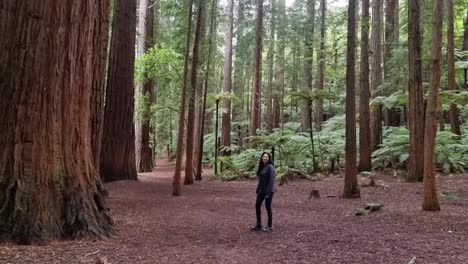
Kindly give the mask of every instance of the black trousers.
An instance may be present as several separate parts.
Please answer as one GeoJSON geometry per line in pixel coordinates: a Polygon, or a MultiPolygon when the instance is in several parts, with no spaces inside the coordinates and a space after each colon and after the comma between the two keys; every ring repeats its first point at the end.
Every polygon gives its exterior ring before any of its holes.
{"type": "Polygon", "coordinates": [[[272,227],[272,206],[273,192],[267,199],[265,193],[259,193],[257,195],[255,207],[256,207],[256,211],[257,225],[261,225],[261,206],[264,200],[265,200],[265,206],[267,211],[268,219],[268,226],[271,227],[272,227]]]}

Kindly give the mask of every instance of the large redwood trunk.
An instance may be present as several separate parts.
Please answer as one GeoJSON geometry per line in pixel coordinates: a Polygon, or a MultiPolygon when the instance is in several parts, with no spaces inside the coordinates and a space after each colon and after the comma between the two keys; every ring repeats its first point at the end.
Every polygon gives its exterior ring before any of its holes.
{"type": "Polygon", "coordinates": [[[424,106],[422,84],[422,56],[421,52],[422,46],[420,24],[420,18],[421,14],[420,7],[420,1],[416,0],[409,0],[408,15],[409,29],[408,27],[409,73],[409,77],[408,88],[409,92],[408,115],[410,138],[408,172],[407,181],[421,181],[423,178],[424,154],[424,106]]]}
{"type": "Polygon", "coordinates": [[[427,102],[424,144],[424,153],[425,157],[424,162],[424,200],[422,205],[422,209],[428,211],[439,211],[440,208],[437,197],[437,193],[435,173],[435,141],[437,130],[438,101],[440,85],[440,76],[441,78],[440,66],[442,39],[442,27],[443,7],[442,0],[434,0],[433,5],[433,22],[431,56],[431,67],[430,88],[427,102]]]}
{"type": "Polygon", "coordinates": [[[54,239],[71,238],[87,236],[107,236],[113,233],[112,223],[107,206],[98,188],[101,182],[95,167],[91,143],[92,125],[92,92],[98,85],[92,78],[103,78],[102,60],[105,50],[102,45],[106,30],[104,24],[107,18],[108,2],[57,0],[29,1],[6,0],[0,4],[0,51],[0,89],[2,93],[0,102],[0,240],[14,240],[20,243],[39,243],[54,239]]]}
{"type": "MultiPolygon", "coordinates": [[[[224,60],[223,83],[223,93],[231,93],[232,77],[232,50],[233,28],[233,24],[234,0],[228,0],[227,6],[228,18],[228,27],[225,36],[225,47],[224,60]]],[[[224,99],[223,102],[222,127],[221,140],[221,147],[229,147],[231,143],[231,139],[230,135],[231,131],[231,103],[230,99],[224,99]]],[[[230,155],[230,151],[224,151],[223,154],[226,155],[230,155]]]]}
{"type": "MultiPolygon", "coordinates": [[[[152,152],[150,145],[150,131],[151,133],[150,120],[151,116],[148,115],[150,105],[145,104],[137,107],[141,108],[146,108],[144,112],[146,116],[141,116],[137,121],[135,127],[135,143],[136,167],[138,172],[151,172],[153,167],[152,152]]],[[[139,8],[138,38],[137,45],[138,56],[142,56],[148,50],[152,47],[154,42],[153,37],[154,9],[153,2],[152,0],[141,0],[139,8]]],[[[148,97],[150,104],[154,102],[153,81],[149,81],[144,83],[139,83],[137,87],[137,91],[140,97],[144,96],[148,97]]]]}
{"type": "Polygon", "coordinates": [[[200,49],[200,45],[203,32],[202,31],[204,20],[204,16],[205,0],[198,0],[198,10],[195,36],[192,57],[193,55],[192,63],[191,76],[190,80],[191,82],[190,89],[188,110],[187,117],[187,127],[186,150],[186,160],[185,173],[184,184],[191,184],[195,181],[193,176],[194,172],[193,164],[194,164],[193,156],[194,147],[194,133],[195,125],[194,121],[195,115],[195,99],[196,95],[197,83],[200,49]]]}
{"type": "Polygon", "coordinates": [[[101,157],[101,175],[105,181],[126,180],[137,180],[135,160],[135,135],[133,118],[134,108],[134,72],[135,50],[136,22],[136,0],[116,0],[114,8],[113,27],[111,39],[105,108],[104,115],[104,124],[103,141],[101,157]]]}
{"type": "Polygon", "coordinates": [[[355,100],[355,55],[356,29],[356,18],[355,14],[356,10],[356,0],[349,0],[348,12],[347,53],[346,76],[346,141],[345,150],[346,148],[345,173],[343,198],[356,198],[360,197],[360,192],[357,179],[356,152],[356,123],[355,100]]]}
{"type": "MultiPolygon", "coordinates": [[[[312,90],[312,76],[313,54],[313,44],[314,28],[315,6],[315,0],[307,0],[307,19],[305,37],[305,59],[304,57],[305,65],[305,90],[310,93],[312,90]]],[[[302,130],[305,131],[311,126],[311,105],[309,100],[304,100],[302,104],[301,121],[302,130]]]]}
{"type": "Polygon", "coordinates": [[[360,73],[360,105],[359,112],[360,110],[359,129],[359,142],[360,146],[359,149],[360,153],[359,166],[360,171],[372,171],[371,159],[371,155],[370,122],[370,111],[369,102],[370,98],[369,77],[369,24],[370,20],[369,13],[369,0],[362,0],[362,12],[361,35],[361,50],[360,73]]]}
{"type": "MultiPolygon", "coordinates": [[[[448,75],[448,90],[456,90],[455,64],[455,58],[454,51],[455,47],[454,38],[454,9],[453,0],[447,0],[447,18],[448,22],[447,29],[447,53],[448,75]]],[[[451,132],[461,136],[460,125],[458,110],[456,104],[451,104],[449,114],[451,128],[451,132]]]]}
{"type": "Polygon", "coordinates": [[[256,0],[256,23],[255,46],[255,55],[253,80],[252,89],[252,94],[250,114],[251,118],[250,123],[250,136],[256,136],[256,130],[260,127],[261,117],[260,113],[261,88],[262,54],[262,42],[263,20],[263,0],[256,0]]]}

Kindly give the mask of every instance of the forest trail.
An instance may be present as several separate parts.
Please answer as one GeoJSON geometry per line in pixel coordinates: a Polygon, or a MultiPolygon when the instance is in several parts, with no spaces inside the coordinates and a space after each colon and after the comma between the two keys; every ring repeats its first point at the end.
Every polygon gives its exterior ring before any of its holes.
{"type": "MultiPolygon", "coordinates": [[[[107,200],[117,227],[117,233],[113,238],[94,241],[87,240],[58,242],[54,241],[46,246],[17,246],[11,244],[0,246],[0,263],[96,263],[100,259],[113,263],[137,264],[142,263],[240,263],[244,264],[273,263],[406,263],[416,256],[416,263],[468,263],[468,205],[465,197],[448,198],[441,197],[442,212],[421,212],[422,183],[406,183],[392,176],[379,176],[376,181],[386,188],[361,188],[362,199],[346,200],[328,196],[335,196],[341,193],[343,180],[340,175],[332,175],[316,182],[299,180],[278,187],[273,201],[274,229],[273,233],[251,232],[248,228],[254,223],[255,181],[223,182],[206,178],[192,185],[182,187],[182,197],[171,197],[173,164],[160,160],[153,172],[140,174],[138,182],[114,182],[106,185],[110,194],[107,200]],[[369,202],[380,202],[385,205],[383,210],[364,216],[354,216],[354,210],[369,202]],[[319,189],[322,199],[308,199],[311,189],[319,189]]],[[[467,175],[440,178],[440,190],[455,194],[460,186],[468,186],[467,175]]]]}

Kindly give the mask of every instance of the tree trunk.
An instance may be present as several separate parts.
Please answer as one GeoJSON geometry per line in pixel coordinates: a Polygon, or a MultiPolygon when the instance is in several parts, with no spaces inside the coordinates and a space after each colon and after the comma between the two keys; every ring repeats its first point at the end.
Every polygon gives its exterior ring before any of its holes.
{"type": "Polygon", "coordinates": [[[357,179],[356,154],[356,124],[355,101],[355,63],[356,21],[355,11],[356,7],[356,0],[349,0],[348,13],[347,44],[346,86],[346,147],[345,145],[346,153],[345,176],[343,198],[360,198],[360,192],[357,179]]]}
{"type": "MultiPolygon", "coordinates": [[[[243,95],[245,83],[244,65],[245,63],[245,39],[244,35],[245,21],[245,5],[244,0],[239,0],[238,3],[237,26],[237,34],[236,39],[237,41],[235,51],[236,52],[234,66],[234,81],[233,88],[236,95],[240,98],[243,104],[243,95]]],[[[232,118],[234,122],[240,121],[243,109],[241,104],[232,106],[232,118]]],[[[239,141],[240,144],[240,138],[239,141]]]]}
{"type": "MultiPolygon", "coordinates": [[[[320,3],[321,16],[320,19],[320,48],[318,52],[318,75],[317,82],[318,80],[317,90],[323,90],[324,88],[325,59],[326,52],[325,45],[325,38],[326,30],[325,26],[326,4],[326,0],[321,0],[320,3]]],[[[317,130],[321,130],[323,121],[323,99],[319,98],[316,103],[316,107],[315,112],[316,115],[315,120],[315,126],[317,130]]]]}
{"type": "Polygon", "coordinates": [[[193,0],[189,0],[188,6],[187,29],[187,33],[185,50],[184,59],[184,73],[182,89],[181,94],[181,100],[179,110],[178,134],[177,139],[176,162],[173,179],[173,183],[172,196],[179,196],[181,193],[181,177],[182,161],[184,149],[184,139],[186,103],[187,90],[188,68],[190,57],[191,30],[192,26],[192,12],[193,0]]]}
{"type": "MultiPolygon", "coordinates": [[[[447,18],[448,22],[447,29],[447,53],[448,75],[448,90],[456,90],[455,67],[455,58],[454,51],[455,47],[454,40],[454,5],[453,0],[447,0],[447,18]]],[[[457,105],[451,103],[449,114],[451,129],[452,133],[459,135],[461,135],[459,118],[457,105]]]]}
{"type": "Polygon", "coordinates": [[[255,45],[255,61],[253,77],[252,94],[251,104],[252,106],[250,110],[251,115],[250,126],[250,136],[256,136],[256,131],[260,126],[261,118],[260,109],[261,105],[260,103],[261,93],[261,89],[262,51],[263,12],[263,0],[256,0],[256,22],[255,45]]]}
{"type": "Polygon", "coordinates": [[[284,74],[285,60],[285,43],[286,31],[285,33],[286,25],[286,13],[285,0],[279,0],[279,8],[278,31],[279,37],[278,56],[278,60],[276,72],[276,92],[273,98],[274,106],[274,111],[273,128],[279,128],[283,118],[283,102],[285,82],[284,74]]]}
{"type": "Polygon", "coordinates": [[[408,119],[410,138],[408,172],[407,181],[420,181],[423,179],[424,153],[424,106],[422,84],[422,61],[421,52],[422,46],[420,24],[420,0],[409,0],[408,19],[409,24],[408,35],[409,64],[409,78],[408,89],[409,93],[408,114],[408,119]]]}
{"type": "MultiPolygon", "coordinates": [[[[231,93],[232,78],[232,49],[233,27],[233,20],[234,4],[233,0],[228,0],[227,4],[228,20],[227,30],[225,36],[225,50],[224,59],[223,82],[223,93],[231,93]]],[[[230,99],[223,99],[223,106],[224,110],[222,116],[222,130],[221,137],[222,147],[230,147],[231,141],[230,133],[231,131],[231,103],[230,99]]],[[[230,155],[230,151],[224,151],[222,155],[230,155]]]]}
{"type": "Polygon", "coordinates": [[[435,141],[437,129],[438,100],[440,85],[440,79],[441,75],[440,68],[440,64],[442,40],[442,27],[443,7],[442,0],[434,0],[433,5],[433,28],[432,35],[430,87],[427,104],[426,115],[424,145],[424,153],[425,157],[424,162],[424,201],[422,207],[423,210],[428,211],[439,211],[440,207],[438,202],[437,195],[435,172],[435,141]]]}
{"type": "Polygon", "coordinates": [[[185,173],[184,184],[193,184],[194,180],[193,179],[194,170],[193,169],[193,158],[194,132],[195,126],[194,122],[195,106],[195,99],[196,95],[197,83],[200,49],[200,41],[203,35],[202,28],[203,28],[202,24],[204,23],[204,16],[205,0],[198,0],[198,9],[196,29],[193,50],[192,69],[190,81],[191,81],[191,85],[188,109],[187,124],[186,152],[186,160],[185,173]]]}
{"type": "MultiPolygon", "coordinates": [[[[380,95],[380,92],[378,92],[377,87],[382,84],[382,69],[381,65],[382,59],[382,36],[381,32],[382,18],[381,10],[383,0],[374,0],[372,3],[372,30],[371,34],[372,42],[372,46],[371,83],[371,87],[374,98],[380,95]]],[[[380,147],[378,147],[382,140],[382,110],[381,106],[371,110],[371,150],[374,151],[380,147]]]]}
{"type": "Polygon", "coordinates": [[[267,91],[266,112],[266,120],[267,130],[272,133],[273,125],[273,102],[274,72],[273,68],[274,64],[275,44],[275,40],[276,18],[276,9],[275,0],[271,0],[271,13],[270,30],[270,34],[268,54],[268,87],[267,91]]]}
{"type": "MultiPolygon", "coordinates": [[[[314,29],[315,7],[315,0],[307,0],[307,17],[305,37],[305,81],[306,83],[305,88],[310,94],[312,90],[312,76],[313,54],[313,43],[314,29]]],[[[307,130],[310,126],[311,117],[309,116],[311,111],[310,107],[312,107],[309,101],[304,100],[302,108],[301,123],[303,131],[307,130]]]]}
{"type": "MultiPolygon", "coordinates": [[[[142,111],[145,116],[139,117],[136,123],[135,130],[136,166],[138,172],[148,172],[152,171],[153,166],[151,149],[150,146],[150,122],[149,107],[151,106],[146,103],[153,103],[153,82],[151,81],[144,83],[139,83],[137,86],[137,90],[140,98],[148,97],[149,101],[144,100],[145,104],[141,104],[141,99],[138,108],[146,108],[142,111]]],[[[153,0],[140,0],[139,12],[138,31],[137,48],[138,56],[142,56],[148,50],[153,46],[153,33],[154,11],[153,0]]]]}
{"type": "Polygon", "coordinates": [[[369,80],[369,24],[370,20],[369,11],[369,0],[363,0],[362,5],[361,41],[360,79],[360,100],[359,139],[360,146],[359,149],[360,153],[359,168],[360,171],[372,171],[371,158],[370,122],[370,112],[369,101],[370,97],[369,80]]]}
{"type": "Polygon", "coordinates": [[[102,45],[106,37],[108,2],[58,0],[28,1],[7,0],[0,3],[0,35],[0,71],[2,75],[0,81],[0,153],[0,241],[13,240],[19,243],[43,243],[53,239],[108,236],[114,232],[108,208],[99,189],[101,181],[94,165],[92,141],[92,119],[95,100],[92,96],[99,85],[92,78],[103,78],[103,59],[105,49],[102,45]]]}
{"type": "Polygon", "coordinates": [[[101,175],[105,181],[126,180],[137,180],[137,175],[135,161],[135,136],[133,115],[134,111],[134,72],[135,50],[136,22],[136,0],[116,0],[114,10],[113,27],[111,39],[105,108],[104,115],[104,122],[103,143],[101,157],[101,175]]]}
{"type": "Polygon", "coordinates": [[[91,144],[93,156],[94,166],[97,172],[100,173],[100,160],[102,141],[104,114],[104,102],[106,71],[108,47],[109,25],[109,16],[110,8],[109,1],[100,1],[97,5],[98,13],[94,23],[95,29],[94,40],[93,44],[98,56],[93,56],[94,74],[92,78],[93,86],[92,85],[91,108],[91,144]]]}

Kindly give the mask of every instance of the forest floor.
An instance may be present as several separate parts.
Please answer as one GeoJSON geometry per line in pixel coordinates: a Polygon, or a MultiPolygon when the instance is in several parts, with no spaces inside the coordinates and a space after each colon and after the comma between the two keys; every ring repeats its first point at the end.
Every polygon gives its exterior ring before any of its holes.
{"type": "Polygon", "coordinates": [[[412,260],[417,264],[440,263],[468,263],[468,175],[438,176],[441,212],[421,212],[423,183],[406,183],[399,178],[388,174],[379,175],[376,179],[380,187],[361,188],[361,199],[339,199],[344,180],[341,175],[331,175],[319,181],[295,180],[277,188],[273,201],[273,233],[253,232],[248,228],[255,222],[255,181],[241,181],[223,182],[209,178],[182,188],[182,197],[171,197],[173,165],[160,160],[156,169],[151,173],[139,174],[139,182],[114,182],[106,185],[110,194],[108,201],[118,232],[113,238],[101,240],[54,241],[45,246],[18,246],[10,244],[0,246],[0,263],[122,263],[129,264],[152,263],[235,263],[250,264],[273,263],[396,263],[407,264],[412,260]],[[355,216],[355,209],[371,202],[384,203],[383,209],[365,216],[355,216]],[[320,190],[321,199],[308,199],[312,189],[320,190]]]}

